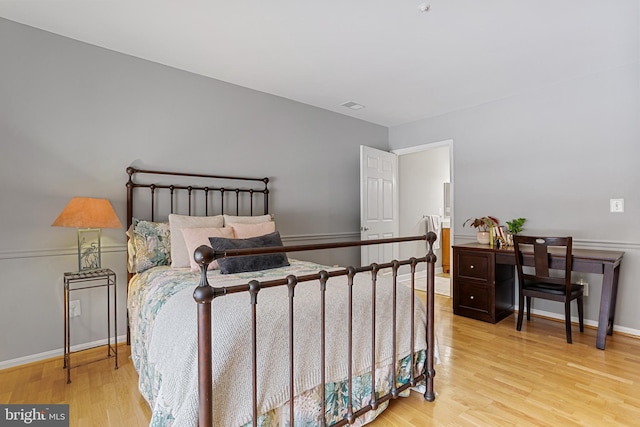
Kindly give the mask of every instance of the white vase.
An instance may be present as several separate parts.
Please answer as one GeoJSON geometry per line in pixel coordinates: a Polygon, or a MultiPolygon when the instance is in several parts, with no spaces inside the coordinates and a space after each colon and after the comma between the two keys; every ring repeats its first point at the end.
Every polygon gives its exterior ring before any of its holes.
{"type": "Polygon", "coordinates": [[[478,231],[477,234],[477,239],[478,243],[483,244],[489,244],[490,242],[490,233],[487,231],[478,231]]]}

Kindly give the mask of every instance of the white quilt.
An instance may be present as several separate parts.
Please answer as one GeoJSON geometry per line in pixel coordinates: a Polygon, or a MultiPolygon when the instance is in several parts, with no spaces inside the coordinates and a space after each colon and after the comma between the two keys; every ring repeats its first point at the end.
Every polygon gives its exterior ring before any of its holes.
{"type": "MultiPolygon", "coordinates": [[[[197,386],[197,344],[196,305],[193,299],[193,291],[199,280],[198,274],[176,269],[160,268],[145,279],[156,278],[151,282],[145,282],[144,273],[135,277],[130,286],[129,310],[132,321],[132,356],[141,381],[140,389],[154,411],[154,420],[170,420],[174,426],[197,426],[198,391],[197,386]],[[170,297],[158,294],[168,288],[170,297]]],[[[219,297],[212,303],[213,383],[214,426],[239,426],[251,421],[252,408],[251,349],[251,307],[248,292],[219,297]]],[[[262,413],[282,405],[289,400],[288,288],[284,286],[261,290],[258,295],[258,412],[262,413]]],[[[320,385],[320,284],[314,281],[299,284],[295,289],[294,340],[295,395],[320,385]]],[[[341,381],[348,377],[348,289],[346,276],[329,279],[326,295],[327,382],[341,381]]],[[[353,291],[353,375],[369,372],[371,363],[371,287],[370,272],[356,275],[353,291]]],[[[425,348],[425,307],[405,286],[397,285],[397,361],[410,353],[409,310],[412,296],[416,306],[414,351],[425,348]]],[[[391,344],[393,299],[390,278],[378,278],[376,314],[376,357],[377,367],[390,363],[392,356],[391,344]]],[[[314,273],[322,266],[292,260],[292,267],[261,272],[257,280],[266,280],[291,274],[314,273]]],[[[222,275],[213,270],[208,276],[213,287],[247,283],[257,273],[244,273],[237,275],[222,275]]]]}

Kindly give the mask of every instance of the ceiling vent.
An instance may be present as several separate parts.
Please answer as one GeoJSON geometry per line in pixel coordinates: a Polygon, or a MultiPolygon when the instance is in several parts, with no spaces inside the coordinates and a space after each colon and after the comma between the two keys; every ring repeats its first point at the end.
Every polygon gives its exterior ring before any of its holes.
{"type": "Polygon", "coordinates": [[[353,110],[359,110],[365,108],[365,106],[351,101],[349,101],[342,104],[340,105],[349,108],[353,110]]]}

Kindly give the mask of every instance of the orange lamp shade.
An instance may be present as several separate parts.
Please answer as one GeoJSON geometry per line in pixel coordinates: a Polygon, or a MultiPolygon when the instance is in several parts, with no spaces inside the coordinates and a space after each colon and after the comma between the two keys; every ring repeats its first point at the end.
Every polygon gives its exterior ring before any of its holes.
{"type": "Polygon", "coordinates": [[[53,223],[52,226],[56,226],[80,228],[123,228],[123,227],[108,199],[77,197],[73,197],[64,209],[53,223]]]}

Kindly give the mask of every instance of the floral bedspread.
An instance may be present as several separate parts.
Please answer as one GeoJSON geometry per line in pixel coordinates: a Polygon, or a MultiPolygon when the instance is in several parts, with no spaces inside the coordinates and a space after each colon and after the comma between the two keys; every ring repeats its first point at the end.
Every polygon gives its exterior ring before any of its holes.
{"type": "MultiPolygon", "coordinates": [[[[134,276],[129,286],[128,306],[131,329],[131,343],[132,361],[139,375],[139,389],[152,409],[151,426],[197,425],[197,397],[180,401],[180,396],[187,394],[179,390],[196,388],[197,366],[181,367],[168,365],[160,359],[172,360],[172,353],[182,351],[193,352],[193,348],[170,344],[179,337],[167,339],[166,334],[167,324],[180,321],[184,313],[176,312],[159,316],[165,306],[171,307],[175,303],[167,303],[176,295],[183,299],[192,293],[199,282],[200,275],[185,269],[173,269],[169,267],[156,267],[134,276]],[[186,386],[175,382],[185,382],[186,386]]],[[[246,283],[255,279],[261,281],[285,277],[291,274],[295,275],[312,274],[328,267],[317,264],[290,259],[291,267],[222,276],[216,269],[208,272],[209,281],[214,286],[229,286],[246,283]]],[[[321,415],[321,386],[317,385],[303,390],[296,389],[294,404],[296,426],[318,426],[321,415]]],[[[348,400],[347,377],[326,384],[326,411],[324,415],[329,425],[346,415],[348,400]]],[[[389,364],[377,366],[375,390],[379,396],[390,391],[392,380],[404,385],[409,379],[411,357],[404,354],[395,369],[389,364]]],[[[265,410],[258,420],[259,426],[289,426],[289,409],[287,399],[273,400],[265,399],[270,404],[261,406],[265,410]]],[[[352,381],[354,411],[367,404],[371,395],[371,375],[366,372],[357,372],[352,381]]],[[[365,424],[386,408],[386,404],[356,420],[356,425],[365,424]]],[[[419,372],[425,363],[425,350],[419,350],[416,354],[414,368],[419,372]]],[[[191,325],[178,327],[195,329],[195,315],[196,307],[194,301],[192,312],[184,316],[191,325]]],[[[417,323],[416,331],[424,331],[424,324],[417,323]]],[[[370,318],[365,318],[361,323],[370,323],[370,318]]]]}

